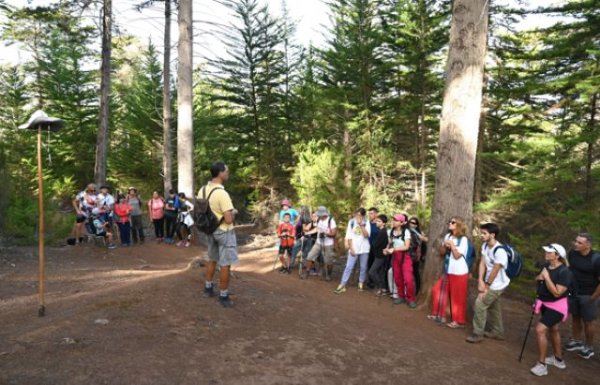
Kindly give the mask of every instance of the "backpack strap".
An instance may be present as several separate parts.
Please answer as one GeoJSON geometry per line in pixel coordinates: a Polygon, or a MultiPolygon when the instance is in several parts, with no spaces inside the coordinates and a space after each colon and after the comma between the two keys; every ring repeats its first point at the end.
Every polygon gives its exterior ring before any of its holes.
{"type": "Polygon", "coordinates": [[[203,188],[203,194],[206,200],[208,201],[212,195],[215,191],[220,189],[222,190],[225,188],[221,187],[216,187],[212,189],[208,195],[208,197],[206,197],[206,189],[207,185],[206,184],[203,188]]]}

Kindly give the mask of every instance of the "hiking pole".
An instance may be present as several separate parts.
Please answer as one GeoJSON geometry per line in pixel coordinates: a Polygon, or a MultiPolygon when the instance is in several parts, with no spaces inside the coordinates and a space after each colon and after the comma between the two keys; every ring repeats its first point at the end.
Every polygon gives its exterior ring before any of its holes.
{"type": "MultiPolygon", "coordinates": [[[[522,359],[525,347],[528,337],[532,324],[535,312],[535,302],[532,308],[531,314],[530,318],[525,336],[520,353],[518,360],[521,363],[522,359]]],[[[538,293],[539,293],[539,288],[540,284],[544,281],[538,281],[538,286],[536,290],[536,294],[538,293]]],[[[536,299],[537,299],[537,295],[536,295],[536,299]]]]}
{"type": "Polygon", "coordinates": [[[534,316],[534,310],[532,309],[530,318],[526,333],[523,342],[518,361],[521,362],[528,337],[532,324],[534,316]]]}

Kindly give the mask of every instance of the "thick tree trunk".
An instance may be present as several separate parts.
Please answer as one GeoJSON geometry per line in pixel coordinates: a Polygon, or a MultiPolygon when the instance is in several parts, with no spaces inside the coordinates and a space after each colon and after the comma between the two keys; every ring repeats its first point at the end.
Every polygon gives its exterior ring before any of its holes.
{"type": "Polygon", "coordinates": [[[101,185],[106,183],[106,175],[108,150],[109,128],[109,100],[111,84],[110,80],[111,62],[111,39],[112,17],[112,0],[104,0],[102,20],[102,51],[101,74],[100,99],[100,112],[99,127],[98,131],[94,175],[94,179],[97,184],[101,185]]]}
{"type": "Polygon", "coordinates": [[[484,139],[485,139],[486,119],[485,100],[483,104],[481,109],[480,116],[480,121],[477,144],[476,159],[476,166],[475,175],[474,190],[473,197],[474,203],[478,203],[482,201],[482,191],[483,187],[482,168],[481,155],[483,151],[484,139]]]}
{"type": "Polygon", "coordinates": [[[475,163],[482,93],[484,67],[488,27],[488,0],[455,0],[453,4],[453,13],[450,34],[450,45],[446,73],[446,82],[443,103],[437,162],[436,180],[429,237],[431,245],[426,261],[422,296],[428,296],[434,281],[439,277],[442,267],[438,252],[442,237],[446,232],[448,220],[453,216],[465,217],[470,230],[472,223],[475,163]]]}
{"type": "Polygon", "coordinates": [[[170,78],[170,61],[171,27],[171,0],[165,0],[165,19],[164,42],[163,69],[163,174],[164,190],[166,194],[172,187],[172,154],[171,135],[172,129],[171,124],[172,120],[171,105],[170,78]]]}
{"type": "Polygon", "coordinates": [[[178,64],[178,105],[177,150],[178,172],[178,191],[183,192],[188,196],[192,196],[194,188],[193,183],[193,119],[192,96],[192,0],[179,0],[178,25],[179,25],[178,64]]]}

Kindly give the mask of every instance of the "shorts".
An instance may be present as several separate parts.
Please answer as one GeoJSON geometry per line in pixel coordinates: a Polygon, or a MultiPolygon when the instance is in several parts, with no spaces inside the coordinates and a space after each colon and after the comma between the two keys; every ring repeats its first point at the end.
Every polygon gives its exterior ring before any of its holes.
{"type": "Polygon", "coordinates": [[[94,234],[99,237],[106,237],[107,235],[107,233],[106,232],[103,232],[99,233],[94,234]]]}
{"type": "Polygon", "coordinates": [[[221,266],[229,266],[238,262],[237,243],[236,235],[234,230],[225,231],[218,228],[213,234],[207,235],[208,243],[208,256],[210,260],[216,262],[221,266]]]}
{"type": "Polygon", "coordinates": [[[311,248],[311,249],[307,257],[307,261],[315,261],[322,252],[324,264],[329,265],[333,263],[334,256],[334,250],[333,245],[329,246],[325,246],[318,242],[311,248]]]}
{"type": "Polygon", "coordinates": [[[87,219],[87,217],[85,215],[79,214],[76,217],[76,223],[84,223],[87,219]]]}
{"type": "Polygon", "coordinates": [[[539,322],[543,324],[548,328],[551,328],[561,322],[563,318],[563,314],[555,310],[546,307],[542,305],[541,312],[541,317],[539,322]]]}
{"type": "Polygon", "coordinates": [[[291,254],[292,248],[291,246],[280,246],[279,249],[279,254],[282,255],[286,253],[286,251],[289,257],[291,254]]]}
{"type": "Polygon", "coordinates": [[[585,321],[592,321],[597,318],[598,300],[594,301],[591,301],[591,295],[576,295],[569,298],[569,311],[573,316],[580,317],[585,321]]]}

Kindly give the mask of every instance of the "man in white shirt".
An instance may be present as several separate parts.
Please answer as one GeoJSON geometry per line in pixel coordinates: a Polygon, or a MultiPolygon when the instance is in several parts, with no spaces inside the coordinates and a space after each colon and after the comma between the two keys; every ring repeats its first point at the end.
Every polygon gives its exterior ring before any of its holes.
{"type": "Polygon", "coordinates": [[[478,288],[479,294],[475,302],[473,324],[473,334],[466,339],[467,342],[474,343],[478,343],[482,341],[484,336],[490,338],[501,340],[504,339],[500,297],[510,282],[505,270],[508,265],[508,255],[500,243],[496,239],[500,230],[496,223],[486,223],[480,226],[481,234],[481,238],[483,242],[481,253],[482,256],[479,267],[478,288]],[[490,328],[490,332],[485,332],[486,321],[490,328]]]}
{"type": "Polygon", "coordinates": [[[334,249],[335,237],[337,233],[337,226],[335,221],[324,206],[320,206],[315,213],[319,218],[317,225],[317,238],[307,257],[306,269],[301,278],[305,280],[308,276],[310,271],[314,265],[314,261],[318,258],[319,254],[322,253],[324,264],[326,268],[325,275],[326,273],[325,279],[330,282],[333,267],[334,249]]]}

